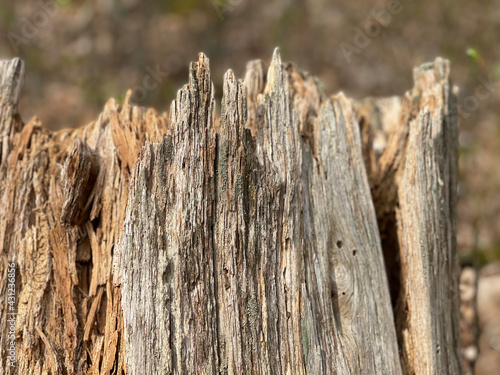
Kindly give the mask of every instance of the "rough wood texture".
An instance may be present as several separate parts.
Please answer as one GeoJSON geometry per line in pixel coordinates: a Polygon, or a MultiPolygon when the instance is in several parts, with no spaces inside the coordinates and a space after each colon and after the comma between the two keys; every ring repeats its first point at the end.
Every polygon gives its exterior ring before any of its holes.
{"type": "Polygon", "coordinates": [[[357,105],[359,119],[364,137],[365,162],[369,167],[371,186],[378,217],[396,314],[397,332],[402,355],[403,368],[410,374],[456,374],[462,372],[459,332],[458,257],[456,249],[457,123],[455,99],[449,79],[449,63],[439,58],[432,64],[425,64],[414,69],[415,88],[400,99],[367,100],[357,105]]]}
{"type": "Polygon", "coordinates": [[[147,374],[162,373],[185,374],[332,374],[459,374],[461,370],[458,317],[458,271],[455,250],[456,121],[446,62],[439,59],[433,64],[415,69],[416,88],[402,97],[356,103],[341,94],[329,98],[317,80],[290,64],[283,64],[276,50],[266,76],[262,61],[249,62],[244,83],[230,71],[225,76],[220,120],[215,117],[215,101],[207,57],[202,54],[190,68],[189,83],[179,91],[168,116],[131,105],[128,98],[122,106],[110,99],[98,121],[79,129],[49,133],[36,118],[24,126],[16,111],[23,66],[19,60],[1,63],[2,162],[0,172],[0,312],[2,332],[6,332],[7,263],[16,263],[16,367],[8,366],[2,333],[0,374],[147,374]]]}
{"type": "Polygon", "coordinates": [[[399,208],[396,212],[400,250],[402,284],[397,321],[402,325],[403,358],[407,368],[416,373],[445,373],[454,374],[461,373],[461,365],[459,333],[458,255],[456,251],[456,223],[457,151],[457,117],[448,77],[449,69],[447,62],[438,59],[434,65],[424,66],[416,69],[414,75],[416,87],[411,93],[413,101],[418,97],[418,104],[414,104],[412,110],[416,117],[408,119],[409,131],[405,156],[399,176],[398,189],[399,208]]]}
{"type": "MultiPolygon", "coordinates": [[[[2,333],[0,370],[1,374],[79,374],[83,373],[106,374],[113,368],[120,373],[123,363],[121,292],[111,283],[113,250],[121,233],[128,193],[130,170],[146,140],[160,140],[167,127],[165,119],[153,111],[131,106],[127,103],[120,107],[111,99],[98,120],[84,128],[51,133],[41,127],[39,120],[35,118],[24,126],[15,111],[18,88],[14,89],[13,84],[19,81],[21,62],[14,60],[18,70],[7,70],[13,80],[4,86],[11,89],[2,91],[2,129],[8,128],[3,139],[4,150],[11,150],[2,163],[0,183],[0,276],[0,311],[2,332],[6,332],[6,282],[7,262],[16,262],[16,278],[17,316],[15,332],[17,361],[15,367],[7,366],[5,335],[2,333]]],[[[2,75],[2,82],[10,78],[2,75]]]]}
{"type": "Polygon", "coordinates": [[[20,117],[19,117],[17,108],[21,89],[23,85],[24,73],[24,62],[17,58],[10,61],[0,61],[0,135],[1,139],[0,150],[0,165],[3,167],[11,150],[13,138],[16,132],[19,132],[22,126],[20,117]]]}

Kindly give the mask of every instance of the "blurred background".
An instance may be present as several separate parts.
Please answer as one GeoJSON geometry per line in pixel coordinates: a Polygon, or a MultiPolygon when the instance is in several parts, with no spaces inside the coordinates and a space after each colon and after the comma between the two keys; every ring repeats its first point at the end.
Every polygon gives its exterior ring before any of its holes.
{"type": "Polygon", "coordinates": [[[218,97],[222,95],[221,83],[224,72],[231,67],[242,78],[247,61],[258,57],[269,63],[274,46],[281,46],[282,59],[295,62],[301,69],[317,74],[330,94],[342,90],[352,97],[401,95],[412,87],[412,67],[441,55],[451,61],[453,83],[459,87],[460,129],[460,168],[458,241],[462,264],[479,269],[479,321],[482,332],[476,374],[500,374],[500,164],[500,1],[430,0],[341,1],[325,0],[172,0],[165,1],[113,0],[17,0],[0,2],[0,58],[22,57],[27,63],[27,77],[20,110],[25,123],[37,114],[47,128],[54,129],[84,125],[97,117],[109,97],[123,100],[127,89],[133,89],[133,102],[167,112],[176,92],[187,80],[189,62],[197,59],[197,53],[203,51],[211,60],[212,74],[218,97]]]}

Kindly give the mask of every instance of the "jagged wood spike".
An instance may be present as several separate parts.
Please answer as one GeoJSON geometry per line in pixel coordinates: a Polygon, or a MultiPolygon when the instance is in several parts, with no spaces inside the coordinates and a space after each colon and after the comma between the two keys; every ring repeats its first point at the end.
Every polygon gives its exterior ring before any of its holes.
{"type": "Polygon", "coordinates": [[[357,104],[357,115],[364,135],[363,146],[365,161],[369,166],[371,187],[381,233],[395,311],[399,343],[401,350],[403,368],[409,373],[462,373],[459,332],[459,298],[458,291],[459,269],[456,245],[457,133],[456,99],[449,79],[449,63],[438,57],[434,63],[424,64],[414,69],[415,87],[401,98],[371,99],[357,104]]]}
{"type": "MultiPolygon", "coordinates": [[[[268,80],[256,108],[257,138],[253,139],[245,128],[246,100],[242,83],[238,82],[231,71],[226,74],[217,146],[215,191],[205,201],[214,205],[213,225],[214,258],[200,253],[188,242],[184,251],[199,255],[196,260],[167,258],[174,278],[194,277],[198,268],[212,271],[216,289],[218,337],[212,339],[210,347],[217,347],[219,370],[224,373],[361,373],[400,373],[396,336],[374,212],[360,150],[360,140],[350,102],[343,97],[320,104],[320,95],[312,79],[306,80],[292,67],[285,69],[276,50],[267,75],[268,80]],[[313,133],[309,145],[302,141],[301,129],[305,129],[308,113],[320,113],[317,121],[321,137],[313,133]],[[315,160],[310,144],[314,144],[321,153],[319,160],[315,160]],[[186,274],[182,261],[187,261],[193,269],[186,274]],[[359,195],[351,202],[353,190],[359,195]],[[385,350],[385,356],[376,355],[385,350]]],[[[198,347],[182,345],[183,335],[162,331],[155,323],[164,320],[162,313],[147,307],[159,305],[152,300],[144,304],[141,297],[166,288],[160,277],[163,272],[156,257],[168,249],[177,248],[168,242],[130,243],[131,239],[156,238],[158,229],[175,237],[191,232],[190,222],[181,208],[173,209],[176,217],[169,219],[168,211],[151,225],[140,221],[157,201],[160,191],[153,170],[167,164],[167,175],[178,176],[161,187],[177,186],[176,200],[187,201],[196,195],[197,184],[189,179],[187,184],[176,180],[185,173],[180,163],[171,165],[162,152],[163,143],[146,152],[147,158],[134,173],[132,194],[143,198],[129,201],[130,221],[122,246],[125,327],[132,327],[125,335],[130,338],[129,367],[136,374],[141,368],[154,369],[153,360],[144,351],[145,332],[156,331],[156,337],[170,337],[171,347],[178,349],[171,368],[183,371],[185,361],[201,371],[207,371],[203,361],[191,363],[190,359],[197,354],[198,347]],[[139,318],[152,324],[144,330],[139,318]],[[135,298],[128,297],[128,288],[133,288],[135,298]],[[159,275],[157,280],[150,280],[148,275],[159,275]]],[[[198,311],[197,303],[182,297],[190,293],[174,283],[170,287],[170,302],[183,312],[198,311]]],[[[190,142],[198,137],[195,133],[173,145],[174,154],[187,155],[190,142]]],[[[199,112],[195,102],[174,104],[175,111],[190,113],[199,112]]],[[[194,322],[198,336],[210,340],[210,325],[194,322]]],[[[193,282],[199,293],[212,285],[198,276],[193,282]]],[[[170,326],[190,327],[185,321],[170,326]]],[[[199,165],[196,173],[207,173],[199,165]]]]}
{"type": "Polygon", "coordinates": [[[15,133],[20,131],[23,125],[22,121],[18,114],[18,104],[21,90],[24,82],[25,70],[25,64],[21,59],[17,58],[11,60],[0,60],[0,137],[1,141],[0,148],[0,166],[4,167],[7,158],[11,150],[12,139],[15,133]]]}

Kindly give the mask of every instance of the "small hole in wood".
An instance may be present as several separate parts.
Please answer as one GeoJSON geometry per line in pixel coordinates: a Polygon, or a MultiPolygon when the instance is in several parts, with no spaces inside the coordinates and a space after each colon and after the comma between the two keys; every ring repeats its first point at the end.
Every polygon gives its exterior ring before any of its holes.
{"type": "Polygon", "coordinates": [[[339,249],[342,248],[343,244],[342,241],[337,241],[336,245],[339,249]]]}
{"type": "Polygon", "coordinates": [[[353,251],[353,256],[356,256],[357,255],[357,251],[355,248],[353,251]]]}

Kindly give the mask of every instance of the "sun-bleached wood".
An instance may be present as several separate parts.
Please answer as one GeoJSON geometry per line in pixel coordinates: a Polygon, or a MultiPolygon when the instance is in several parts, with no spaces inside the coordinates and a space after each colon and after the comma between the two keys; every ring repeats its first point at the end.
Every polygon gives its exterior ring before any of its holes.
{"type": "MultiPolygon", "coordinates": [[[[361,374],[458,374],[462,370],[458,332],[458,268],[455,248],[456,118],[447,62],[441,60],[415,69],[416,87],[401,98],[355,102],[340,94],[329,97],[316,78],[283,61],[276,50],[266,74],[262,61],[249,62],[244,82],[230,71],[224,76],[220,119],[216,114],[216,99],[206,55],[191,64],[188,84],[180,90],[167,115],[132,105],[128,96],[123,106],[110,99],[98,120],[84,127],[53,133],[43,128],[37,118],[24,125],[16,111],[24,69],[21,60],[0,63],[2,147],[0,189],[0,276],[5,274],[8,261],[16,263],[17,313],[16,335],[17,367],[7,367],[2,340],[0,373],[18,374],[169,374],[361,374]]],[[[5,278],[0,278],[2,329],[5,333],[5,278]]]]}
{"type": "Polygon", "coordinates": [[[424,64],[414,69],[415,87],[401,98],[379,99],[369,99],[357,104],[357,114],[364,136],[364,153],[380,228],[395,310],[396,322],[403,367],[409,374],[458,374],[463,372],[460,350],[459,307],[459,266],[456,248],[457,158],[458,137],[456,98],[449,80],[449,63],[438,57],[435,62],[424,64]]]}

